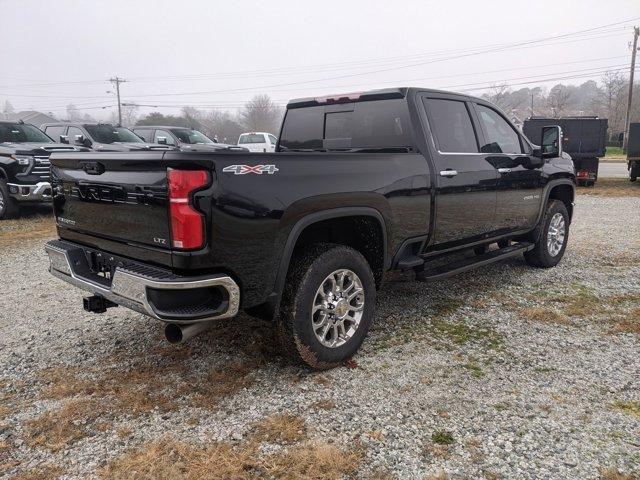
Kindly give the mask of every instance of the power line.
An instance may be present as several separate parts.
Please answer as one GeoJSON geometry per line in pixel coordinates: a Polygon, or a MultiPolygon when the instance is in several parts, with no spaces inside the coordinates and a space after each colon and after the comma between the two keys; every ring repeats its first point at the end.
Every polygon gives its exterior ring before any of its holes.
{"type": "MultiPolygon", "coordinates": [[[[491,44],[469,49],[456,49],[422,53],[410,55],[389,57],[366,60],[313,65],[280,69],[252,70],[206,74],[198,74],[167,76],[131,77],[130,81],[144,82],[165,79],[177,80],[198,77],[223,77],[243,75],[256,76],[261,73],[265,74],[275,74],[281,71],[283,75],[290,71],[299,72],[309,68],[332,67],[339,67],[352,68],[358,65],[366,65],[380,63],[396,63],[413,58],[418,58],[426,56],[443,55],[456,52],[460,54],[450,58],[438,59],[426,62],[443,61],[473,55],[485,53],[552,40],[573,37],[583,37],[572,40],[577,41],[589,40],[595,38],[605,38],[597,36],[603,33],[612,33],[627,28],[622,25],[637,20],[640,16],[629,19],[574,32],[508,44],[491,44]]],[[[100,84],[103,80],[83,80],[79,81],[69,81],[45,83],[38,83],[15,85],[0,85],[2,88],[89,84],[100,84]]],[[[392,68],[408,68],[426,63],[420,63],[413,65],[402,65],[392,68]]],[[[357,74],[379,73],[383,69],[371,72],[361,72],[357,74]]]]}

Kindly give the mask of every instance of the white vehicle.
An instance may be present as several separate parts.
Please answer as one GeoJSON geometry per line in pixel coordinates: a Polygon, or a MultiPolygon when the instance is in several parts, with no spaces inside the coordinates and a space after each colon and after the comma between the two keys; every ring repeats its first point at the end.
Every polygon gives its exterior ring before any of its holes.
{"type": "Polygon", "coordinates": [[[252,152],[274,152],[277,141],[277,138],[272,134],[264,132],[250,132],[248,133],[244,133],[239,136],[238,145],[247,149],[252,152]]]}

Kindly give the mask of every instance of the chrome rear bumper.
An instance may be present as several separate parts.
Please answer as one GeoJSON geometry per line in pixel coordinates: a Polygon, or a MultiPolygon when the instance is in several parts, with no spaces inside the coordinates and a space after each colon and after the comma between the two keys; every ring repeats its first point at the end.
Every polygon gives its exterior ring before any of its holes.
{"type": "Polygon", "coordinates": [[[83,247],[64,241],[53,240],[47,243],[45,248],[50,260],[49,273],[81,289],[103,297],[113,302],[165,322],[180,323],[189,323],[227,318],[237,315],[239,309],[240,293],[238,285],[230,276],[218,275],[191,278],[172,275],[153,275],[153,267],[138,269],[145,271],[142,273],[131,267],[116,267],[110,282],[96,278],[88,278],[81,273],[84,258],[83,247]],[[160,299],[171,294],[176,298],[184,297],[186,302],[190,293],[194,293],[197,289],[205,291],[211,287],[224,291],[219,308],[212,311],[186,304],[175,308],[180,312],[173,315],[170,310],[159,308],[152,298],[160,299]]]}

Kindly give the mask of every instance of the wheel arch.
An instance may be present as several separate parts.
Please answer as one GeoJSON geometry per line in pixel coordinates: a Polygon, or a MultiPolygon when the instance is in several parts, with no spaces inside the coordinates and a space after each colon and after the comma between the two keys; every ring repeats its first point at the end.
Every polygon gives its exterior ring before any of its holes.
{"type": "MultiPolygon", "coordinates": [[[[279,303],[294,252],[300,245],[300,240],[305,241],[314,227],[320,228],[329,227],[348,221],[364,220],[369,226],[376,225],[379,237],[375,241],[380,243],[379,247],[382,258],[375,262],[376,251],[368,252],[363,252],[361,248],[357,248],[369,262],[376,278],[376,283],[380,281],[383,272],[388,268],[389,262],[388,250],[387,227],[384,217],[377,209],[369,207],[343,207],[315,212],[304,216],[295,223],[288,235],[279,264],[274,289],[276,298],[275,307],[279,303]]],[[[338,241],[334,242],[354,247],[351,243],[338,241]]],[[[362,232],[355,232],[357,236],[362,232]]]]}
{"type": "Polygon", "coordinates": [[[545,211],[550,200],[559,200],[564,203],[569,215],[569,221],[571,222],[573,215],[573,208],[575,196],[575,188],[573,183],[558,182],[551,187],[546,196],[545,211]]]}

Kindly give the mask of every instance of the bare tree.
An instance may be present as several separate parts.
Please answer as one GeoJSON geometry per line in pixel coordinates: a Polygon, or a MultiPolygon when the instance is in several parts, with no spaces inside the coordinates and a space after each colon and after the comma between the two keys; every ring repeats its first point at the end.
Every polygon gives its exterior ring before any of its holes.
{"type": "Polygon", "coordinates": [[[613,133],[620,131],[624,128],[621,123],[624,117],[624,104],[619,99],[626,84],[621,72],[615,71],[608,71],[601,77],[601,91],[602,103],[605,115],[609,122],[610,131],[613,133]]]}
{"type": "Polygon", "coordinates": [[[12,104],[7,100],[4,103],[3,109],[2,113],[6,116],[15,112],[15,110],[12,104]]]}
{"type": "Polygon", "coordinates": [[[571,93],[566,85],[558,84],[551,89],[547,98],[547,105],[550,109],[553,116],[558,117],[562,116],[565,112],[568,106],[571,97],[571,93]]]}
{"type": "Polygon", "coordinates": [[[489,89],[489,93],[484,94],[483,97],[503,110],[507,111],[514,107],[511,102],[512,93],[509,86],[505,82],[500,84],[495,84],[491,85],[489,89]]]}
{"type": "Polygon", "coordinates": [[[278,131],[282,116],[282,109],[277,106],[273,103],[268,95],[255,95],[250,101],[246,103],[244,107],[240,112],[239,117],[240,123],[247,131],[264,131],[273,133],[278,131]]]}
{"type": "Polygon", "coordinates": [[[72,122],[76,122],[81,120],[81,115],[77,107],[72,103],[71,103],[66,106],[67,118],[67,120],[72,122]]]}
{"type": "MultiPolygon", "coordinates": [[[[136,124],[138,117],[139,106],[131,104],[126,104],[121,107],[122,122],[122,126],[126,127],[130,127],[136,124]]],[[[108,120],[110,124],[117,125],[118,123],[118,115],[116,111],[112,111],[109,116],[108,120]]]]}
{"type": "Polygon", "coordinates": [[[228,111],[210,110],[201,120],[202,128],[205,134],[211,138],[217,137],[221,143],[226,143],[235,144],[239,136],[244,130],[242,126],[238,122],[228,111]]]}

